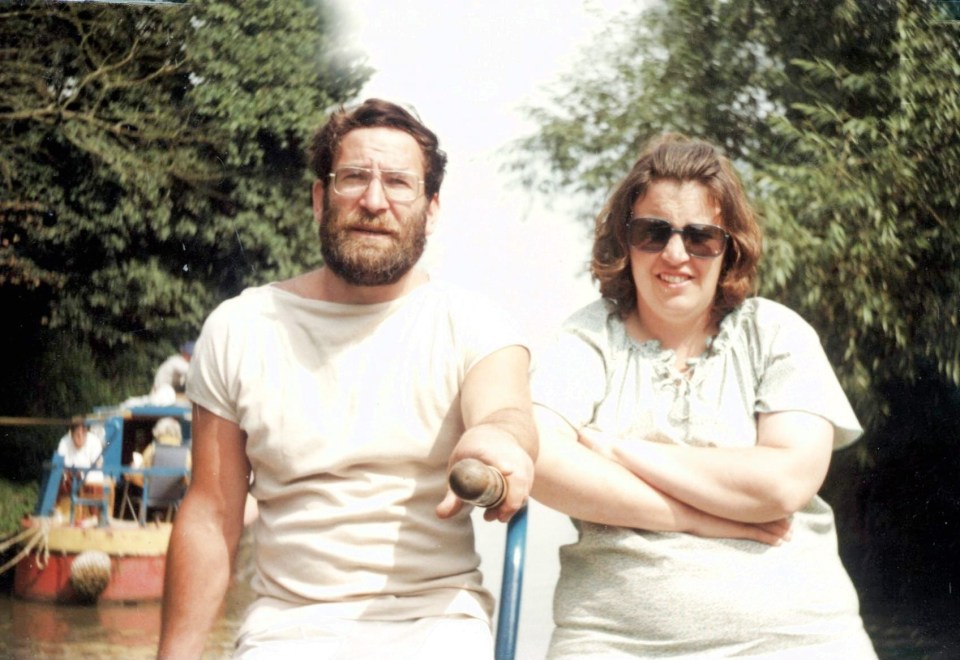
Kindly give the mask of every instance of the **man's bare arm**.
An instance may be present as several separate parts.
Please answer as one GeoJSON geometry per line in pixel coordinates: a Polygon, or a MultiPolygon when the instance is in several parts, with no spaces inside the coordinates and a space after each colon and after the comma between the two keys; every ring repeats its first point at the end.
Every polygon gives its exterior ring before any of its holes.
{"type": "Polygon", "coordinates": [[[198,658],[202,655],[208,634],[214,624],[230,581],[236,551],[243,528],[244,505],[249,482],[250,466],[245,454],[245,435],[237,424],[228,421],[199,406],[194,406],[192,425],[192,477],[190,486],[177,515],[167,555],[161,630],[158,657],[175,659],[198,658]]]}
{"type": "MultiPolygon", "coordinates": [[[[498,469],[507,480],[508,496],[501,505],[487,510],[484,515],[485,519],[506,521],[523,506],[529,495],[533,480],[533,466],[538,450],[537,432],[532,418],[529,385],[529,354],[525,348],[511,345],[486,357],[469,371],[461,391],[461,407],[466,430],[452,453],[449,465],[466,458],[475,458],[498,469]]],[[[447,496],[437,508],[439,517],[449,517],[460,509],[461,501],[449,490],[447,496]]]]}

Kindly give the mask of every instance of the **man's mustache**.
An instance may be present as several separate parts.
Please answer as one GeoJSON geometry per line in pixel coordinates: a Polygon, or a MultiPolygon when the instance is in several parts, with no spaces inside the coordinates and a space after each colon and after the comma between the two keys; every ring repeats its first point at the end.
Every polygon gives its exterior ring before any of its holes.
{"type": "Polygon", "coordinates": [[[360,217],[351,217],[345,218],[346,222],[343,223],[343,229],[357,229],[377,231],[381,231],[385,233],[396,234],[399,229],[390,225],[393,225],[386,213],[373,214],[366,212],[358,212],[352,215],[360,217]]]}

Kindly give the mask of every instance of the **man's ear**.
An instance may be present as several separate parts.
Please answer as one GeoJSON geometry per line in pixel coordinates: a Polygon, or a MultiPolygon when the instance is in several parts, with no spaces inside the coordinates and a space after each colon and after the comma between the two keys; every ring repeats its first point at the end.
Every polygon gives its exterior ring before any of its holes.
{"type": "Polygon", "coordinates": [[[440,202],[439,193],[437,193],[428,201],[425,231],[428,236],[433,233],[439,220],[440,210],[440,202]]]}
{"type": "Polygon", "coordinates": [[[323,181],[320,179],[316,179],[312,187],[312,206],[315,219],[318,224],[322,223],[324,212],[324,201],[325,189],[323,181]]]}

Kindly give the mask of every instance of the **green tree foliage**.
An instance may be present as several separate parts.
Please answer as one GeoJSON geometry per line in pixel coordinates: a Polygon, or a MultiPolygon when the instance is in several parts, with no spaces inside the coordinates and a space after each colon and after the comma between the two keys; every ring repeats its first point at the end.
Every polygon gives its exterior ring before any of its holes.
{"type": "Polygon", "coordinates": [[[549,105],[529,109],[541,131],[521,142],[515,167],[525,174],[526,182],[548,192],[571,190],[591,196],[593,209],[633,161],[642,142],[662,130],[676,130],[719,143],[740,167],[763,217],[767,239],[760,291],[793,306],[816,326],[863,420],[875,427],[890,409],[880,387],[891,380],[914,381],[929,363],[951,384],[960,384],[960,333],[957,326],[960,279],[957,171],[960,166],[960,58],[957,23],[949,21],[935,2],[828,0],[668,0],[650,9],[623,14],[589,50],[577,71],[561,82],[549,105]],[[546,175],[536,168],[545,156],[549,169],[546,175]]]}
{"type": "Polygon", "coordinates": [[[215,1],[167,7],[42,3],[0,6],[3,58],[0,70],[0,174],[3,193],[0,286],[50,298],[48,322],[54,327],[64,326],[109,345],[173,338],[194,332],[214,302],[252,280],[289,272],[318,260],[309,217],[302,146],[327,109],[355,94],[368,72],[336,47],[336,17],[328,7],[303,0],[215,1]]]}
{"type": "MultiPolygon", "coordinates": [[[[0,10],[0,305],[16,311],[4,321],[16,336],[11,352],[19,354],[3,379],[22,379],[43,365],[28,361],[27,355],[52,353],[40,361],[64,357],[61,343],[89,345],[101,366],[126,350],[161,358],[183,340],[196,334],[205,315],[219,301],[251,283],[284,276],[320,262],[311,210],[303,147],[330,107],[354,97],[370,71],[339,43],[340,18],[329,3],[312,0],[207,0],[163,7],[91,3],[4,3],[0,10]]],[[[33,372],[29,377],[44,380],[57,375],[33,372]]],[[[147,385],[152,374],[143,372],[140,380],[147,385]]]]}
{"type": "MultiPolygon", "coordinates": [[[[952,183],[960,172],[960,31],[934,14],[903,6],[892,22],[881,51],[887,55],[883,69],[859,71],[824,59],[800,62],[808,80],[819,82],[821,91],[812,86],[807,100],[794,106],[801,115],[793,121],[777,120],[774,134],[788,146],[794,162],[766,164],[758,179],[764,191],[764,206],[772,239],[780,241],[768,272],[767,290],[779,292],[817,321],[826,334],[829,349],[842,366],[847,389],[859,394],[865,414],[872,420],[885,402],[873,389],[895,379],[915,380],[930,363],[953,385],[960,384],[960,261],[960,226],[957,222],[960,194],[952,183]]],[[[863,17],[852,9],[841,19],[854,28],[863,17]]]]}
{"type": "Polygon", "coordinates": [[[525,182],[545,191],[572,190],[597,198],[628,170],[643,143],[657,132],[673,130],[718,141],[737,162],[748,165],[781,151],[773,142],[768,116],[790,114],[790,104],[805,96],[794,60],[820,50],[829,59],[836,48],[814,36],[832,30],[830,8],[837,3],[764,0],[671,0],[654,4],[647,0],[639,0],[635,8],[620,15],[588,48],[575,71],[561,80],[549,105],[527,109],[541,130],[520,143],[521,152],[539,159],[545,155],[550,171],[545,177],[523,156],[514,165],[526,174],[525,182]]]}
{"type": "Polygon", "coordinates": [[[593,214],[616,181],[628,171],[642,142],[662,130],[676,130],[720,144],[737,165],[761,213],[766,237],[760,293],[785,302],[815,325],[868,433],[855,451],[838,454],[824,492],[837,510],[843,559],[856,581],[866,612],[892,608],[903,624],[913,625],[911,649],[921,649],[924,636],[953,630],[960,601],[957,595],[960,510],[960,330],[960,191],[956,185],[960,162],[960,22],[951,19],[943,2],[914,0],[665,0],[624,13],[586,52],[576,71],[558,84],[548,104],[528,109],[541,130],[519,143],[514,166],[529,185],[551,194],[573,192],[586,198],[593,214]]]}
{"type": "MultiPolygon", "coordinates": [[[[35,505],[38,492],[36,485],[21,485],[0,479],[0,539],[20,531],[20,524],[23,516],[31,513],[35,505]]],[[[5,563],[14,556],[19,548],[14,548],[13,550],[0,555],[0,563],[5,563]]]]}

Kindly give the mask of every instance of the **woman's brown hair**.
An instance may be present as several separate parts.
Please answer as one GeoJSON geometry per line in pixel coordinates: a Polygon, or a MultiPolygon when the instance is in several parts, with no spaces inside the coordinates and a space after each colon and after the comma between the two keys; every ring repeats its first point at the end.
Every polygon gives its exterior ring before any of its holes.
{"type": "Polygon", "coordinates": [[[636,290],[630,266],[630,250],[627,241],[627,224],[631,218],[634,203],[645,195],[649,186],[659,180],[699,183],[707,188],[712,198],[719,206],[722,226],[730,236],[723,258],[723,265],[713,306],[713,320],[717,322],[738,305],[754,290],[757,270],[762,250],[762,235],[754,213],[732,164],[710,143],[674,133],[666,133],[649,141],[626,177],[619,183],[596,219],[591,272],[600,285],[601,294],[615,303],[622,317],[637,307],[636,290]]]}

